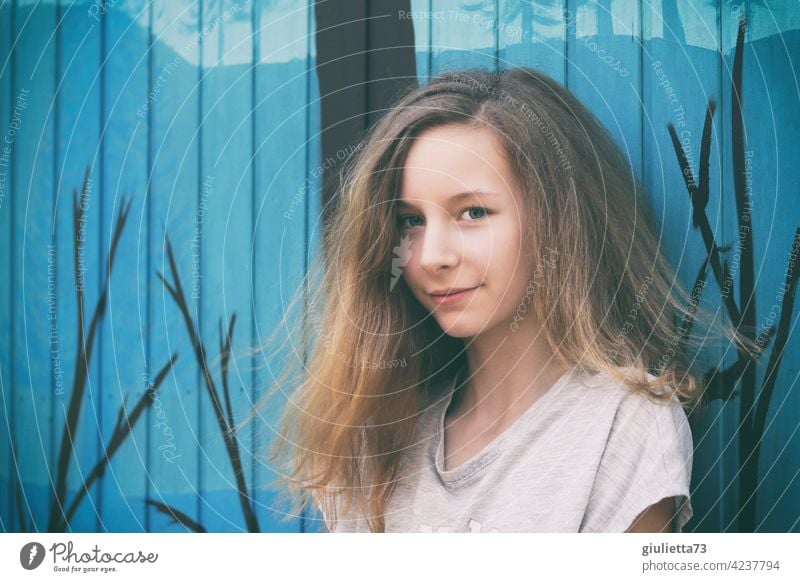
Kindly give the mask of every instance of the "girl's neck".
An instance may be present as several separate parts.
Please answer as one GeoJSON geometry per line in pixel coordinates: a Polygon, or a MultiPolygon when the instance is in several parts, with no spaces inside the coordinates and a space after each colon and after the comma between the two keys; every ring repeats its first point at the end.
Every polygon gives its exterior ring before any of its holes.
{"type": "Polygon", "coordinates": [[[466,340],[467,348],[468,370],[463,378],[459,378],[461,385],[455,395],[447,413],[457,418],[467,414],[475,420],[493,422],[508,416],[513,417],[530,406],[552,387],[566,370],[550,355],[538,330],[529,326],[512,332],[508,326],[498,326],[494,329],[466,340]]]}

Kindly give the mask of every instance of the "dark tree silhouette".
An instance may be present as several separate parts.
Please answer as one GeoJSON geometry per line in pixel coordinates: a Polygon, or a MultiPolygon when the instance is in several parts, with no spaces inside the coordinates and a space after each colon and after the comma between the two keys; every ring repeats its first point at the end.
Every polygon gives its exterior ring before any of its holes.
{"type": "MultiPolygon", "coordinates": [[[[199,327],[191,315],[180,278],[171,244],[167,236],[166,247],[172,282],[168,282],[159,271],[157,275],[179,308],[210,398],[218,425],[226,447],[226,452],[230,460],[236,483],[236,489],[248,533],[260,532],[260,527],[252,505],[253,500],[249,494],[245,479],[238,438],[236,431],[228,380],[229,359],[231,354],[233,333],[237,314],[233,313],[225,332],[223,332],[222,320],[219,321],[219,342],[221,365],[222,398],[213,376],[208,357],[208,350],[196,331],[199,327]]],[[[195,532],[205,532],[206,528],[178,509],[152,499],[145,499],[146,503],[170,517],[176,522],[195,532]]]]}
{"type": "Polygon", "coordinates": [[[740,251],[740,299],[745,305],[740,310],[732,294],[733,276],[726,260],[722,263],[720,255],[729,251],[733,246],[718,247],[705,213],[709,197],[709,158],[715,102],[708,100],[701,146],[699,177],[695,178],[673,124],[669,124],[668,129],[692,205],[693,225],[700,230],[707,252],[707,257],[700,269],[693,290],[698,296],[704,286],[708,265],[720,287],[724,307],[735,327],[758,346],[761,354],[774,336],[775,340],[768,360],[766,374],[757,393],[756,360],[737,347],[737,362],[720,372],[719,365],[706,373],[706,379],[711,387],[706,395],[707,399],[728,401],[740,395],[740,413],[738,431],[741,484],[739,491],[739,510],[736,525],[739,532],[754,532],[758,481],[758,464],[767,415],[783,353],[787,342],[798,278],[798,271],[792,267],[800,250],[800,224],[796,230],[791,246],[789,264],[786,271],[780,317],[777,327],[773,325],[758,333],[756,323],[756,299],[751,211],[752,204],[747,204],[742,79],[746,19],[739,21],[732,76],[732,117],[731,121],[733,182],[739,229],[736,243],[740,251]],[[739,382],[742,393],[737,393],[734,388],[739,382]]]}
{"type": "MultiPolygon", "coordinates": [[[[74,377],[60,442],[47,528],[47,532],[65,532],[81,502],[97,480],[103,476],[112,458],[129,436],[161,385],[167,374],[178,358],[178,354],[174,354],[158,373],[155,380],[141,396],[131,410],[126,407],[125,402],[120,406],[111,435],[102,455],[83,479],[81,487],[67,505],[67,479],[72,460],[76,456],[73,436],[77,433],[83,406],[87,377],[97,331],[106,313],[110,281],[117,250],[131,207],[132,201],[123,196],[112,234],[110,251],[106,261],[105,277],[102,290],[93,309],[87,334],[85,327],[85,311],[83,288],[76,284],[77,315],[77,349],[74,377]]],[[[73,251],[75,280],[79,279],[79,264],[80,226],[83,220],[89,194],[90,169],[87,165],[80,195],[73,189],[73,251]]],[[[25,508],[27,504],[18,469],[15,474],[15,497],[20,532],[38,531],[38,526],[26,514],[25,508]]],[[[18,467],[17,446],[12,442],[12,458],[14,466],[18,467]]]]}

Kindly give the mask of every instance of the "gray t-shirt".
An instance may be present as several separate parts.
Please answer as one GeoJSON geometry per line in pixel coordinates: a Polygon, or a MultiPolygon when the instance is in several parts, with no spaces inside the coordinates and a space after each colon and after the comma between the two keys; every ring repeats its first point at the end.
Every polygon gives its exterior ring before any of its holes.
{"type": "MultiPolygon", "coordinates": [[[[453,396],[452,387],[421,415],[417,443],[407,451],[400,480],[385,509],[386,532],[624,532],[644,509],[664,498],[676,496],[675,532],[680,532],[693,513],[689,492],[693,454],[692,437],[686,414],[674,394],[672,404],[658,404],[603,375],[586,376],[570,370],[509,427],[468,461],[450,470],[444,471],[443,416],[453,396]]],[[[334,530],[323,513],[327,529],[334,532],[370,532],[364,518],[341,515],[334,530]]]]}

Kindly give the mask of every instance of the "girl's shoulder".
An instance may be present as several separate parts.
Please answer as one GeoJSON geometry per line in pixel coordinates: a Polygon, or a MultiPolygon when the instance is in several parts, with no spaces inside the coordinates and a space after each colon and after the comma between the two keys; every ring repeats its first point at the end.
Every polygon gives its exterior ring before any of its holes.
{"type": "MultiPolygon", "coordinates": [[[[593,373],[585,372],[573,375],[575,386],[597,396],[610,396],[627,404],[645,399],[649,399],[655,403],[664,405],[681,404],[673,388],[658,391],[654,388],[647,390],[640,390],[633,387],[606,371],[593,373]]],[[[646,371],[645,376],[648,382],[655,380],[656,376],[646,371]]],[[[631,377],[638,377],[639,371],[631,371],[631,377]]],[[[623,374],[627,373],[625,368],[618,370],[623,374]]]]}
{"type": "MultiPolygon", "coordinates": [[[[619,439],[626,443],[636,439],[648,440],[654,429],[677,439],[683,448],[691,447],[691,434],[687,416],[682,404],[673,391],[661,394],[635,389],[606,372],[577,376],[564,397],[562,405],[573,420],[580,418],[592,423],[606,434],[609,441],[619,439]]],[[[654,379],[653,375],[648,373],[649,379],[654,379]]]]}
{"type": "MultiPolygon", "coordinates": [[[[661,446],[665,440],[671,441],[675,447],[681,451],[681,456],[689,455],[692,448],[691,430],[685,410],[674,391],[660,394],[638,390],[629,386],[606,373],[601,373],[583,383],[583,389],[587,395],[591,395],[591,406],[597,414],[603,407],[609,420],[608,439],[610,443],[617,441],[628,446],[633,441],[637,441],[641,444],[651,443],[661,446]]],[[[649,379],[654,379],[653,375],[648,373],[649,379]]]]}

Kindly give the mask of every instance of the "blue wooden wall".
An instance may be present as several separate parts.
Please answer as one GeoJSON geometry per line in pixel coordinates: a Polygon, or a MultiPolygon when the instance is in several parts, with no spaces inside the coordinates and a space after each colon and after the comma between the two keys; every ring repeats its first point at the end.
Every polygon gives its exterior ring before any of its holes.
{"type": "MultiPolygon", "coordinates": [[[[0,531],[45,530],[77,351],[76,283],[83,283],[88,314],[101,295],[113,225],[125,195],[133,202],[111,277],[107,309],[92,353],[66,496],[72,498],[108,443],[121,404],[135,402],[174,352],[180,356],[152,404],[81,504],[70,525],[70,531],[183,531],[182,527],[143,501],[147,498],[175,507],[213,532],[245,529],[231,466],[182,316],[155,272],[170,274],[164,240],[169,236],[199,337],[218,355],[218,325],[237,313],[234,349],[260,344],[280,323],[287,302],[318,245],[320,129],[315,60],[313,3],[276,0],[159,1],[33,2],[18,0],[0,4],[0,272],[0,382],[3,386],[0,437],[0,531]],[[73,274],[72,191],[81,187],[87,164],[90,168],[81,282],[73,274]]],[[[658,234],[685,284],[691,285],[706,255],[667,130],[673,123],[696,168],[707,99],[717,101],[712,137],[708,218],[718,244],[734,244],[738,230],[731,163],[732,65],[739,16],[748,17],[743,74],[746,149],[752,168],[752,221],[759,329],[765,327],[785,277],[793,235],[800,219],[798,148],[800,128],[796,66],[800,52],[800,11],[794,2],[571,0],[412,0],[418,78],[422,83],[440,71],[474,65],[492,67],[531,66],[547,72],[575,92],[611,130],[647,187],[658,219],[658,234]]],[[[800,388],[795,386],[800,356],[795,334],[790,334],[763,434],[755,531],[800,531],[800,388]]],[[[692,531],[731,531],[739,512],[739,400],[713,402],[707,415],[693,425],[695,444],[692,531]]],[[[240,439],[242,461],[261,531],[305,531],[318,529],[310,519],[278,522],[273,491],[263,486],[274,474],[260,458],[270,432],[252,427],[240,439]]],[[[235,357],[229,374],[233,410],[240,418],[276,372],[275,362],[235,357]]],[[[720,290],[710,278],[703,304],[719,309],[720,290]]],[[[734,355],[708,350],[700,355],[710,364],[732,361],[734,355]]]]}

